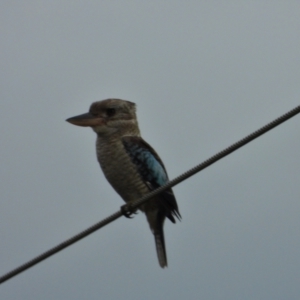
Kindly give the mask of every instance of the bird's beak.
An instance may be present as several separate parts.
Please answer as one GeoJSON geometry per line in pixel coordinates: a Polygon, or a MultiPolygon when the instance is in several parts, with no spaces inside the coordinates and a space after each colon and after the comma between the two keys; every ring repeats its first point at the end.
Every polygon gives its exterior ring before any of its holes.
{"type": "Polygon", "coordinates": [[[91,127],[102,125],[103,125],[104,121],[104,119],[100,117],[95,116],[90,113],[86,113],[84,114],[83,114],[69,118],[66,121],[74,125],[86,127],[90,126],[91,127]]]}

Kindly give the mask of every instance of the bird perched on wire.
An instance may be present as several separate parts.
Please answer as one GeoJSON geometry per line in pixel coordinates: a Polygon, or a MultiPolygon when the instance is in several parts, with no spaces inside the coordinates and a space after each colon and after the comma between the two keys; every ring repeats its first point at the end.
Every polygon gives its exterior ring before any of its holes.
{"type": "MultiPolygon", "coordinates": [[[[136,107],[134,103],[129,101],[118,99],[108,99],[93,103],[90,107],[89,112],[84,114],[73,117],[66,120],[70,123],[78,126],[91,127],[97,135],[96,148],[97,157],[103,172],[108,181],[115,190],[123,199],[127,203],[133,202],[157,188],[168,182],[168,176],[163,163],[153,148],[146,142],[142,138],[140,132],[136,115],[136,107]]],[[[167,189],[138,208],[146,214],[146,216],[151,230],[154,236],[159,264],[163,268],[167,266],[167,259],[163,229],[163,225],[166,217],[175,224],[175,217],[181,218],[175,198],[172,189],[167,189]]]]}

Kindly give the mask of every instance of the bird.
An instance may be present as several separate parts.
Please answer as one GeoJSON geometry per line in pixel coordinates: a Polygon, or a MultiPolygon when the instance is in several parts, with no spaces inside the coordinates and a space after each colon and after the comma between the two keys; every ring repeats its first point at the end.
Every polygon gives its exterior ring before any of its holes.
{"type": "MultiPolygon", "coordinates": [[[[98,161],[103,172],[107,180],[113,188],[126,203],[131,203],[159,187],[167,183],[169,180],[166,169],[162,161],[156,152],[141,136],[136,113],[136,104],[130,101],[120,99],[110,98],[92,103],[88,112],[74,117],[68,118],[66,121],[74,125],[86,127],[91,127],[97,136],[96,145],[96,152],[98,161]]],[[[167,267],[167,257],[163,227],[165,219],[168,218],[172,223],[176,223],[175,219],[182,220],[173,191],[170,188],[140,205],[139,210],[145,213],[150,229],[154,236],[158,261],[161,268],[167,267]]]]}

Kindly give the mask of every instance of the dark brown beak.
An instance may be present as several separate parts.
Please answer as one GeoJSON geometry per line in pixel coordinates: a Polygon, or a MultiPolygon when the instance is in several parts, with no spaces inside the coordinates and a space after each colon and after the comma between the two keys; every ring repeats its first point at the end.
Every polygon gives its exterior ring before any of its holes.
{"type": "Polygon", "coordinates": [[[102,125],[103,125],[104,121],[104,119],[100,117],[95,116],[90,113],[86,113],[84,114],[83,114],[69,118],[66,121],[74,125],[86,127],[90,126],[91,127],[102,125]]]}

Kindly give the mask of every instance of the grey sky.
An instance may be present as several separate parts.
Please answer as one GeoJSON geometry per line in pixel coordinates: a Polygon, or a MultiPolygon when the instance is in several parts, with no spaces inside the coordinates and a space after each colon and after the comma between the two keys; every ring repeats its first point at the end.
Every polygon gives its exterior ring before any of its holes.
{"type": "MultiPolygon", "coordinates": [[[[93,101],[115,96],[137,103],[139,122],[143,137],[155,148],[165,162],[171,179],[299,104],[300,94],[300,1],[12,1],[1,1],[1,51],[0,168],[1,226],[0,270],[1,275],[68,238],[117,210],[123,202],[106,181],[97,163],[95,153],[95,134],[89,129],[72,126],[65,122],[66,118],[86,112],[93,101]]],[[[169,267],[163,270],[158,266],[153,239],[144,216],[140,213],[131,220],[121,219],[0,286],[0,298],[4,300],[26,299],[223,299],[300,299],[300,238],[299,132],[300,115],[291,120],[202,172],[174,188],[183,220],[175,225],[166,221],[165,230],[169,267]]]]}

